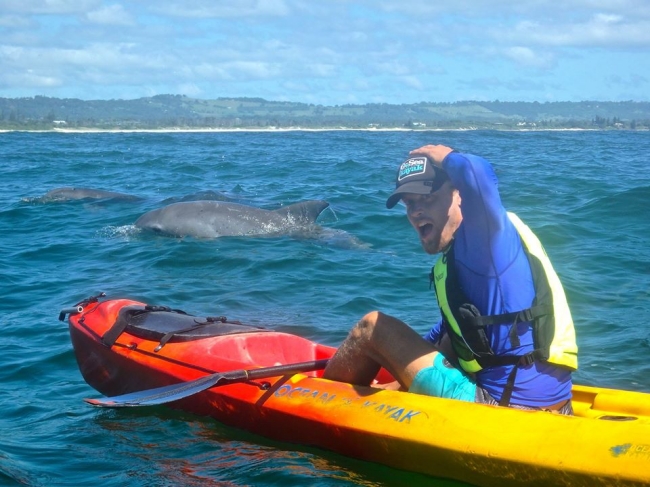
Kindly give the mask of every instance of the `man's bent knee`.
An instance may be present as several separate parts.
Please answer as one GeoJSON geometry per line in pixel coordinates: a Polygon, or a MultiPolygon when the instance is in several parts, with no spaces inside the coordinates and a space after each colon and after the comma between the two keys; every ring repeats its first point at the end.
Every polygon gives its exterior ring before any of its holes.
{"type": "Polygon", "coordinates": [[[375,310],[368,313],[362,317],[359,323],[364,323],[365,326],[375,326],[379,320],[386,316],[385,314],[379,311],[375,310]]]}
{"type": "Polygon", "coordinates": [[[363,316],[356,324],[351,331],[351,335],[355,338],[362,338],[369,339],[373,332],[379,320],[383,314],[378,311],[372,311],[363,316]]]}

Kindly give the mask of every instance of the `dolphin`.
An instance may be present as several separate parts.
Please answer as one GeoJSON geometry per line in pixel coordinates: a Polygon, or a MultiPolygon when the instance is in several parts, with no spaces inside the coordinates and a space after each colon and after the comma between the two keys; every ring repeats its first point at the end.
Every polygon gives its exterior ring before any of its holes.
{"type": "Polygon", "coordinates": [[[216,238],[226,236],[254,236],[286,234],[294,232],[314,224],[318,216],[329,206],[328,202],[320,200],[312,200],[295,203],[275,210],[266,210],[231,202],[203,200],[199,201],[174,203],[158,209],[147,212],[136,220],[135,226],[155,232],[179,237],[190,236],[201,238],[216,238]]]}
{"type": "Polygon", "coordinates": [[[196,201],[206,200],[223,201],[236,201],[236,198],[230,196],[225,193],[219,191],[207,190],[202,190],[194,193],[182,196],[178,196],[170,197],[165,199],[160,203],[166,205],[179,202],[196,201]]]}
{"type": "Polygon", "coordinates": [[[138,201],[143,199],[137,196],[121,193],[90,188],[68,187],[60,187],[47,192],[42,198],[43,201],[63,201],[89,199],[110,199],[126,201],[138,201]]]}

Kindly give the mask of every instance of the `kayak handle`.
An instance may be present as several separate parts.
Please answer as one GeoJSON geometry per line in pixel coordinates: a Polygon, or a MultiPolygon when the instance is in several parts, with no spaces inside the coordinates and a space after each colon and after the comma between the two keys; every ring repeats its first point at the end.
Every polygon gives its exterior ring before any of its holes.
{"type": "Polygon", "coordinates": [[[78,314],[83,312],[83,308],[80,304],[76,306],[71,308],[66,308],[61,310],[59,316],[59,321],[64,321],[66,316],[67,315],[78,314]]]}

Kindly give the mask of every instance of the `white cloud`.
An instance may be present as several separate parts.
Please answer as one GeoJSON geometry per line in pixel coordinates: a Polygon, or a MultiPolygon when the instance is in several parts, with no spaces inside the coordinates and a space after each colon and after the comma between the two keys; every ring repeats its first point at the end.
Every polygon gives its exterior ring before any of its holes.
{"type": "Polygon", "coordinates": [[[491,99],[518,96],[570,97],[590,95],[581,72],[588,72],[591,93],[615,92],[617,86],[636,93],[635,99],[648,99],[647,82],[650,77],[650,0],[527,0],[456,0],[453,4],[428,0],[328,0],[322,3],[311,0],[171,0],[157,3],[150,0],[0,0],[0,70],[3,80],[0,96],[28,96],[36,94],[75,96],[122,93],[173,93],[181,90],[191,96],[270,96],[328,104],[356,101],[416,102],[436,95],[440,101],[464,99],[469,96],[491,99]],[[553,85],[535,83],[540,78],[559,80],[553,85]],[[40,93],[33,86],[45,87],[40,93]],[[500,80],[496,85],[484,81],[500,80]],[[482,82],[472,83],[480,75],[482,82]]]}
{"type": "Polygon", "coordinates": [[[0,71],[0,86],[12,86],[18,84],[26,87],[40,89],[44,88],[46,89],[59,87],[63,84],[63,80],[53,76],[46,76],[35,73],[31,70],[28,70],[23,72],[4,72],[0,71]]]}
{"type": "Polygon", "coordinates": [[[288,14],[290,10],[284,0],[222,0],[218,1],[210,0],[173,0],[169,1],[161,2],[154,10],[160,13],[177,17],[214,18],[251,17],[258,16],[283,16],[288,14]]]}
{"type": "Polygon", "coordinates": [[[90,22],[99,24],[114,25],[134,25],[134,20],[130,13],[127,12],[122,5],[116,4],[100,8],[100,9],[87,12],[85,16],[90,22]]]}
{"type": "Polygon", "coordinates": [[[612,86],[636,87],[648,85],[650,81],[650,79],[647,77],[635,74],[631,74],[628,76],[612,75],[607,77],[607,82],[612,86]]]}
{"type": "Polygon", "coordinates": [[[101,4],[101,0],[0,0],[0,11],[6,12],[26,14],[81,14],[86,12],[91,9],[98,8],[101,4]]]}
{"type": "Polygon", "coordinates": [[[419,90],[424,90],[425,86],[423,83],[421,78],[417,76],[401,76],[400,79],[404,86],[414,89],[419,90]]]}
{"type": "Polygon", "coordinates": [[[602,47],[631,48],[644,46],[650,48],[650,20],[639,19],[600,13],[583,20],[577,21],[552,22],[544,23],[537,21],[524,20],[517,23],[513,30],[502,32],[492,31],[495,39],[506,42],[516,42],[529,45],[559,47],[585,47],[598,48],[602,47]]]}
{"type": "Polygon", "coordinates": [[[82,49],[73,49],[21,48],[0,46],[0,63],[4,66],[5,78],[24,79],[23,83],[29,86],[57,86],[67,84],[75,85],[86,83],[105,85],[116,83],[130,82],[137,84],[164,78],[173,60],[172,58],[163,58],[159,55],[147,56],[132,51],[133,46],[128,44],[94,44],[82,49]]]}
{"type": "Polygon", "coordinates": [[[553,66],[555,63],[555,59],[553,55],[549,53],[539,53],[530,48],[521,46],[515,46],[513,47],[507,48],[503,51],[507,57],[520,65],[530,67],[546,69],[553,66]]]}
{"type": "Polygon", "coordinates": [[[401,62],[397,59],[384,62],[381,61],[373,63],[375,69],[374,71],[379,74],[393,75],[401,77],[408,77],[413,71],[412,66],[407,65],[401,62]]]}
{"type": "Polygon", "coordinates": [[[650,3],[645,0],[564,0],[560,2],[556,0],[489,0],[457,0],[453,2],[434,2],[430,0],[364,0],[360,2],[355,3],[364,3],[368,9],[376,7],[391,13],[400,13],[423,20],[430,19],[434,16],[450,16],[466,18],[515,18],[519,17],[542,18],[548,20],[561,20],[571,17],[585,17],[590,15],[594,12],[617,14],[639,18],[650,18],[650,3]]]}
{"type": "Polygon", "coordinates": [[[178,85],[178,94],[180,94],[191,97],[196,97],[200,96],[204,91],[194,83],[182,83],[178,85]]]}
{"type": "Polygon", "coordinates": [[[332,64],[315,63],[311,63],[303,66],[305,72],[311,76],[327,78],[325,77],[331,77],[336,74],[337,70],[336,66],[332,64]]]}
{"type": "Polygon", "coordinates": [[[222,63],[200,63],[194,69],[187,67],[186,73],[191,71],[192,75],[204,80],[220,80],[241,81],[267,79],[272,77],[277,73],[277,69],[273,64],[262,62],[236,61],[230,61],[222,63]]]}
{"type": "Polygon", "coordinates": [[[23,16],[15,15],[0,15],[0,27],[5,27],[15,29],[26,28],[34,24],[29,18],[23,16]]]}

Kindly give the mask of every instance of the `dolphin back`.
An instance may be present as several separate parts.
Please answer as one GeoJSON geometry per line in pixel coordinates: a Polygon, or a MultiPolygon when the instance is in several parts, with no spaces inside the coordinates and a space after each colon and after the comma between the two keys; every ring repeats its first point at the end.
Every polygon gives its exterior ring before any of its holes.
{"type": "Polygon", "coordinates": [[[329,202],[322,200],[308,200],[289,205],[272,211],[284,219],[293,221],[297,224],[305,224],[314,223],[318,217],[325,209],[329,207],[329,202]]]}
{"type": "Polygon", "coordinates": [[[138,201],[142,199],[138,196],[92,188],[72,187],[62,187],[48,191],[43,197],[44,200],[60,201],[88,199],[111,199],[127,201],[138,201]]]}
{"type": "Polygon", "coordinates": [[[303,201],[272,211],[230,202],[212,201],[198,201],[173,203],[164,207],[147,212],[135,221],[135,226],[160,233],[182,237],[191,236],[202,238],[214,238],[226,236],[255,236],[285,234],[293,232],[300,228],[313,224],[319,215],[329,204],[324,201],[303,201]]]}

